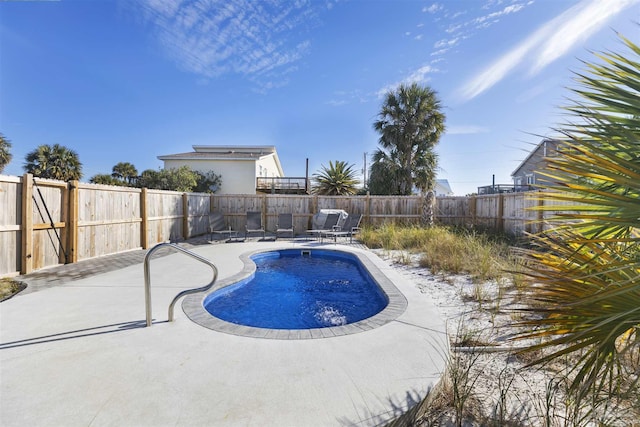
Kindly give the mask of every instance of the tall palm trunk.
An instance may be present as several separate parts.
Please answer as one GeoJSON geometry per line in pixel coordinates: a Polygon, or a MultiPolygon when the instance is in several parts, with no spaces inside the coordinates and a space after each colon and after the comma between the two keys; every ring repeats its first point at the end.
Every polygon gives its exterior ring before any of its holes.
{"type": "Polygon", "coordinates": [[[422,224],[426,227],[432,227],[434,224],[434,216],[435,198],[435,194],[433,190],[429,190],[422,193],[422,216],[421,220],[422,224]]]}

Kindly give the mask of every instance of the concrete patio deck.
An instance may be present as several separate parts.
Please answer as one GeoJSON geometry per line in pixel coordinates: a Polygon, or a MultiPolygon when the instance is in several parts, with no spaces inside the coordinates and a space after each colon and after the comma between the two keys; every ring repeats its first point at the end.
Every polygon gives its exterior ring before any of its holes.
{"type": "Polygon", "coordinates": [[[260,425],[289,426],[380,425],[416,404],[439,379],[445,365],[447,349],[444,321],[428,298],[391,267],[369,251],[354,246],[285,241],[205,244],[201,241],[187,246],[194,252],[213,261],[218,266],[220,281],[243,270],[240,254],[261,249],[323,247],[365,253],[405,296],[409,306],[398,318],[378,328],[349,335],[315,339],[297,340],[253,338],[228,334],[205,328],[191,321],[182,311],[181,302],[176,305],[174,322],[166,322],[168,304],[180,290],[201,286],[210,281],[210,268],[178,253],[164,255],[151,261],[153,326],[144,328],[145,312],[142,250],[55,268],[19,278],[31,286],[23,293],[0,304],[0,426],[229,426],[260,425]]]}

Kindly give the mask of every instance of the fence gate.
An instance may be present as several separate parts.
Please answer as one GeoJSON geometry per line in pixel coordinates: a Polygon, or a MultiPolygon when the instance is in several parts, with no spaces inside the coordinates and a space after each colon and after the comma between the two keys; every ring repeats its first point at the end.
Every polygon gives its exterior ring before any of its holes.
{"type": "Polygon", "coordinates": [[[67,183],[56,181],[34,178],[30,175],[24,175],[22,182],[22,242],[21,246],[22,264],[20,270],[23,274],[48,266],[68,262],[67,240],[68,196],[67,183]]]}

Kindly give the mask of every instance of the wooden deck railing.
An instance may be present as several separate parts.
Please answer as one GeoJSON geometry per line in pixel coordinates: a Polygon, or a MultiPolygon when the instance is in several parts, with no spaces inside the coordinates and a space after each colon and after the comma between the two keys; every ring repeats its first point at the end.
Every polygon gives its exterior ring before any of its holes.
{"type": "Polygon", "coordinates": [[[258,177],[256,181],[256,188],[257,192],[269,193],[292,194],[309,194],[310,190],[309,180],[304,177],[258,177]]]}

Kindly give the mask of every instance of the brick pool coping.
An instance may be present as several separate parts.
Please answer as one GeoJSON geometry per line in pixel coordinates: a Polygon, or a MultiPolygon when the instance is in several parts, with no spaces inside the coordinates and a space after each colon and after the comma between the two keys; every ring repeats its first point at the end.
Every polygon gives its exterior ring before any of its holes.
{"type": "Polygon", "coordinates": [[[184,298],[182,305],[183,311],[190,320],[206,328],[229,334],[247,337],[257,338],[287,340],[297,340],[327,338],[354,334],[374,329],[384,325],[396,319],[406,311],[408,305],[407,300],[390,279],[376,265],[372,254],[353,251],[347,248],[337,249],[322,248],[300,250],[317,250],[335,252],[348,253],[354,256],[359,260],[388,298],[388,304],[384,309],[375,315],[366,319],[346,325],[322,328],[304,329],[273,329],[245,326],[224,321],[212,315],[205,310],[203,303],[205,298],[211,293],[250,277],[255,273],[256,265],[250,257],[257,254],[274,251],[279,249],[264,249],[251,251],[241,254],[240,258],[244,265],[242,271],[228,278],[218,281],[208,292],[189,295],[184,298]]]}

